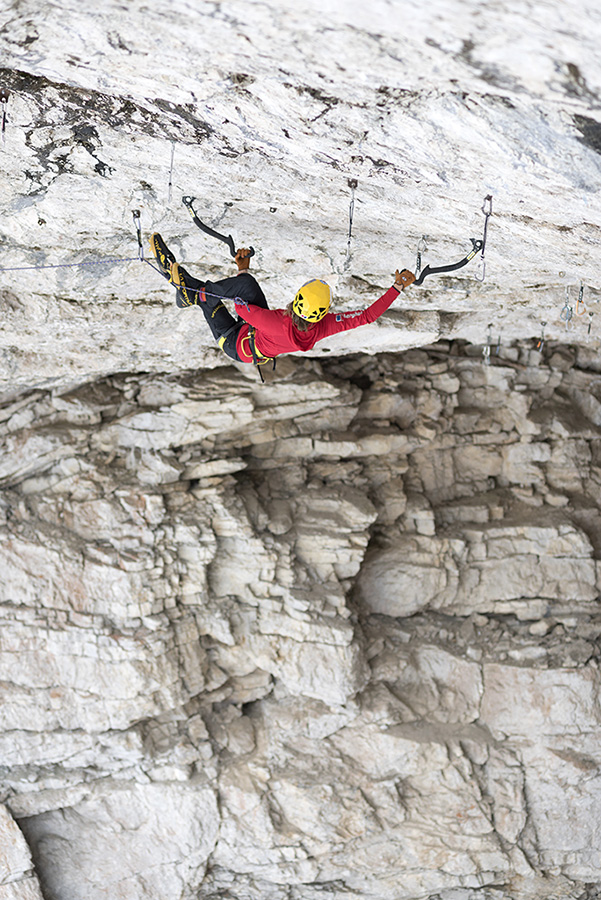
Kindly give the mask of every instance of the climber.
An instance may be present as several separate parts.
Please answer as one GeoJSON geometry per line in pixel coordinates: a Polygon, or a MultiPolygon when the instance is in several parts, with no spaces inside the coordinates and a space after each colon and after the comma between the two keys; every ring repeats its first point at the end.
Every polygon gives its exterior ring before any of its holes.
{"type": "Polygon", "coordinates": [[[415,276],[408,270],[396,271],[394,285],[365,310],[336,313],[328,313],[332,291],[326,283],[318,279],[311,280],[302,286],[291,303],[284,309],[270,310],[262,289],[249,271],[250,251],[246,248],[238,249],[235,256],[239,274],[216,282],[198,280],[192,276],[179,264],[158,233],[151,235],[150,245],[162,273],[176,288],[176,303],[179,308],[194,306],[200,307],[215,339],[226,355],[236,361],[260,365],[284,353],[310,350],[320,340],[328,336],[373,322],[386,311],[404,288],[415,281],[415,276]],[[233,299],[238,317],[237,322],[228,311],[220,298],[233,299]]]}

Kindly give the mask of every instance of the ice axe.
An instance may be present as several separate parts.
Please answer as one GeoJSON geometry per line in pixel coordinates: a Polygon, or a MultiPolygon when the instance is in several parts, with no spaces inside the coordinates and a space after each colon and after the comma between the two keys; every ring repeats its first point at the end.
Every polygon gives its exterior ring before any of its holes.
{"type": "MultiPolygon", "coordinates": [[[[204,223],[198,216],[194,209],[193,204],[196,198],[188,195],[182,196],[182,201],[190,213],[196,226],[205,233],[227,244],[229,248],[231,256],[235,258],[236,254],[236,249],[232,235],[225,236],[204,223]]],[[[255,252],[253,247],[249,247],[249,257],[253,256],[255,252]]]]}

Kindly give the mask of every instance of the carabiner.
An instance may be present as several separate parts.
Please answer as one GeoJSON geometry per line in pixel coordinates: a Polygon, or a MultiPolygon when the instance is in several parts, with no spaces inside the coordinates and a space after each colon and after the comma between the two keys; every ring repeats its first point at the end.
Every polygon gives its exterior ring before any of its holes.
{"type": "Polygon", "coordinates": [[[488,325],[487,341],[482,350],[483,360],[484,365],[490,365],[490,360],[492,345],[492,323],[488,325]]]}
{"type": "Polygon", "coordinates": [[[6,110],[9,97],[9,91],[3,88],[0,91],[0,102],[2,107],[1,120],[1,135],[2,143],[5,143],[5,136],[7,116],[6,110]]]}
{"type": "Polygon", "coordinates": [[[485,217],[485,219],[480,260],[481,272],[481,278],[476,273],[475,277],[477,281],[484,282],[486,273],[485,252],[487,237],[488,220],[491,215],[492,217],[492,202],[493,196],[490,194],[485,196],[481,209],[485,217]]]}
{"type": "Polygon", "coordinates": [[[417,246],[416,267],[416,276],[419,276],[421,269],[422,257],[422,253],[427,251],[427,239],[428,235],[422,235],[422,237],[419,241],[417,246]]]}
{"type": "Polygon", "coordinates": [[[351,254],[350,253],[350,249],[352,236],[352,231],[354,215],[355,202],[354,195],[354,190],[349,205],[349,220],[347,240],[347,255],[351,254]]]}
{"type": "Polygon", "coordinates": [[[560,319],[565,322],[566,330],[569,330],[569,323],[572,318],[573,314],[573,308],[569,304],[569,290],[566,286],[566,297],[564,306],[560,313],[560,319]]]}
{"type": "Polygon", "coordinates": [[[579,293],[576,304],[576,309],[575,311],[577,316],[580,316],[584,314],[586,310],[586,307],[583,300],[584,288],[583,282],[581,280],[580,286],[579,293]],[[583,310],[579,311],[581,306],[583,310]]]}
{"type": "Polygon", "coordinates": [[[536,346],[536,351],[542,352],[545,341],[545,331],[546,321],[541,321],[541,336],[536,346]]]}
{"type": "Polygon", "coordinates": [[[138,248],[139,259],[144,262],[144,253],[142,241],[141,224],[141,215],[139,209],[133,209],[132,214],[133,218],[136,229],[138,248]]]}

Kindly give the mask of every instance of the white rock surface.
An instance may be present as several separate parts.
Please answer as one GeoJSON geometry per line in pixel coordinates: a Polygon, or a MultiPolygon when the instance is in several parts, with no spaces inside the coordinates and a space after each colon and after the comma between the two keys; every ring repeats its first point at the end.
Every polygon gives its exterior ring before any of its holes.
{"type": "Polygon", "coordinates": [[[8,807],[30,842],[45,896],[57,900],[104,895],[157,898],[284,896],[390,898],[548,897],[547,887],[576,900],[597,876],[599,675],[595,648],[601,633],[596,601],[599,593],[596,427],[569,399],[576,378],[581,394],[591,393],[598,377],[596,360],[587,350],[551,346],[546,357],[518,347],[487,367],[468,345],[442,345],[401,355],[287,363],[266,389],[227,368],[202,376],[117,376],[59,394],[39,391],[3,410],[0,439],[37,447],[38,433],[55,452],[30,455],[26,469],[11,455],[4,476],[0,551],[3,569],[0,645],[2,781],[8,807]],[[175,406],[184,420],[178,429],[151,428],[143,433],[158,436],[152,458],[180,475],[147,480],[143,454],[117,438],[135,421],[173,421],[175,406]],[[512,447],[551,446],[532,468],[491,470],[490,460],[512,447]],[[206,417],[200,393],[244,409],[252,425],[206,417]],[[501,382],[514,402],[496,403],[501,382]],[[328,431],[327,422],[344,423],[344,431],[328,431]],[[569,353],[573,366],[556,366],[569,353]]]}
{"type": "Polygon", "coordinates": [[[5,900],[43,900],[38,881],[33,871],[33,865],[30,851],[24,837],[5,806],[0,805],[0,899],[5,900]]]}
{"type": "Polygon", "coordinates": [[[0,900],[363,900],[596,900],[601,862],[599,669],[601,512],[598,306],[601,13],[592,0],[497,5],[480,2],[250,3],[44,3],[23,0],[0,8],[1,89],[8,90],[0,194],[0,836],[0,900]],[[183,194],[194,194],[207,223],[256,248],[253,266],[272,304],[281,307],[307,277],[324,277],[334,286],[336,309],[363,307],[389,287],[396,266],[414,266],[419,238],[428,235],[423,265],[456,261],[483,232],[482,197],[493,194],[485,282],[476,263],[408,290],[377,324],[320,344],[309,357],[282,359],[262,386],[251,367],[231,366],[211,342],[199,310],[176,311],[172,288],[138,258],[131,210],[140,209],[145,237],[158,228],[189,267],[214,279],[232,272],[225,247],[196,231],[180,201],[183,194]],[[71,268],[117,256],[134,260],[71,268]],[[559,315],[567,300],[575,315],[567,324],[559,315]],[[14,270],[16,266],[64,264],[70,267],[14,270]],[[547,344],[535,350],[544,320],[547,344]],[[586,309],[575,307],[581,282],[586,309]]]}
{"type": "Polygon", "coordinates": [[[25,835],[37,848],[39,864],[44,873],[44,890],[51,896],[68,896],[75,900],[109,896],[125,900],[148,896],[178,897],[186,894],[190,881],[201,880],[206,862],[214,847],[219,821],[216,798],[210,788],[187,783],[179,786],[170,779],[167,784],[110,785],[89,800],[85,800],[65,810],[46,813],[24,824],[25,835]],[[97,835],[97,840],[89,841],[90,832],[97,835]]]}
{"type": "MultiPolygon", "coordinates": [[[[451,336],[484,343],[489,323],[506,339],[538,335],[545,320],[547,336],[564,337],[566,327],[559,314],[567,298],[574,311],[581,281],[587,310],[598,314],[599,182],[600,13],[593,0],[524,2],[509,8],[475,1],[435,0],[425,5],[377,0],[365,8],[339,0],[255,3],[171,3],[167,27],[161,3],[75,2],[41,8],[37,0],[24,0],[1,11],[2,85],[9,93],[2,157],[2,268],[134,257],[131,263],[2,273],[1,384],[4,390],[78,382],[115,371],[178,370],[198,361],[211,366],[221,361],[198,314],[176,312],[172,290],[148,266],[139,265],[131,209],[140,209],[145,236],[157,228],[196,270],[214,277],[230,272],[225,248],[195,229],[181,203],[182,194],[197,194],[199,212],[213,225],[256,247],[255,267],[273,304],[281,306],[307,277],[324,276],[334,285],[337,308],[363,306],[389,285],[396,266],[414,266],[419,238],[429,236],[422,264],[440,265],[460,259],[483,230],[482,197],[493,194],[485,282],[476,281],[477,266],[430,279],[409,291],[378,324],[320,345],[314,353],[397,350],[451,336]]],[[[588,315],[572,318],[570,339],[587,339],[588,315]]],[[[595,318],[590,338],[599,344],[595,318]]]]}

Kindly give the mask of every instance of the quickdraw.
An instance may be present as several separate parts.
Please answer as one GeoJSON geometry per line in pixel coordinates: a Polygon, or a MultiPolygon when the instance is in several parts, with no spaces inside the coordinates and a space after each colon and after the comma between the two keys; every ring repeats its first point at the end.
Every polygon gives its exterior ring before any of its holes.
{"type": "Polygon", "coordinates": [[[422,259],[422,253],[427,252],[427,241],[428,235],[423,234],[418,243],[417,248],[416,262],[415,273],[416,277],[419,277],[421,271],[422,259]]]}
{"type": "Polygon", "coordinates": [[[487,341],[483,348],[482,352],[484,365],[490,365],[490,360],[492,345],[492,324],[489,324],[488,328],[487,341]]]}
{"type": "Polygon", "coordinates": [[[485,279],[486,264],[485,259],[485,250],[487,238],[487,234],[488,220],[492,214],[492,200],[493,198],[490,194],[485,196],[481,210],[485,217],[484,228],[482,242],[480,263],[482,276],[475,275],[477,281],[483,282],[485,279]]]}
{"type": "Polygon", "coordinates": [[[134,222],[136,230],[136,234],[137,238],[139,259],[144,262],[144,253],[142,241],[141,222],[141,214],[139,209],[132,210],[132,215],[134,222]]]}
{"type": "MultiPolygon", "coordinates": [[[[210,227],[201,221],[194,209],[193,204],[196,198],[192,196],[184,195],[181,200],[190,213],[196,226],[205,233],[227,244],[230,250],[231,256],[235,258],[236,254],[236,249],[232,235],[225,236],[210,227]]],[[[250,246],[249,258],[253,256],[256,251],[250,246]]]]}
{"type": "Polygon", "coordinates": [[[576,307],[575,312],[577,316],[582,316],[586,311],[586,306],[583,300],[584,290],[584,286],[582,280],[580,284],[579,294],[576,303],[576,307]]]}
{"type": "Polygon", "coordinates": [[[417,286],[421,285],[426,277],[430,275],[458,270],[466,265],[473,259],[475,255],[483,249],[484,241],[471,238],[472,246],[472,250],[462,259],[456,263],[444,266],[432,267],[426,265],[419,276],[413,284],[417,286]]]}
{"type": "Polygon", "coordinates": [[[569,289],[570,288],[566,287],[565,292],[565,301],[564,306],[560,312],[560,319],[565,322],[566,331],[570,329],[570,322],[572,318],[573,314],[573,307],[569,305],[569,289]]]}
{"type": "Polygon", "coordinates": [[[175,150],[176,142],[172,140],[171,145],[171,151],[170,166],[168,186],[168,203],[171,203],[173,177],[174,161],[175,150]]]}
{"type": "Polygon", "coordinates": [[[355,204],[354,193],[354,188],[352,188],[352,193],[349,205],[349,223],[347,239],[347,250],[345,264],[346,269],[350,263],[351,253],[351,249],[352,233],[354,213],[355,204]]]}
{"type": "Polygon", "coordinates": [[[541,321],[541,336],[536,345],[536,350],[542,353],[545,342],[545,327],[547,323],[546,321],[541,321]]]}
{"type": "Polygon", "coordinates": [[[1,135],[2,143],[5,143],[5,138],[7,115],[7,105],[9,97],[9,92],[4,88],[0,90],[0,103],[2,108],[1,119],[1,135]]]}
{"type": "Polygon", "coordinates": [[[344,266],[345,270],[349,267],[351,259],[351,247],[355,202],[355,191],[358,185],[357,179],[349,178],[346,182],[351,190],[351,197],[349,205],[349,223],[347,239],[347,246],[346,257],[344,266]]]}

